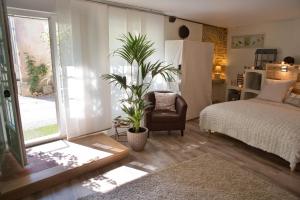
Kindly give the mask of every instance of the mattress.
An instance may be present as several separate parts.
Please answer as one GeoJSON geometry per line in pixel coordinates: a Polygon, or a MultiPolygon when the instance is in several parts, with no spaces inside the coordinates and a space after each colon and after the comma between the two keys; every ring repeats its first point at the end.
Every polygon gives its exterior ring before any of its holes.
{"type": "Polygon", "coordinates": [[[221,103],[212,105],[207,107],[201,111],[199,121],[201,130],[209,130],[221,133],[237,139],[252,146],[277,155],[289,162],[291,170],[294,170],[296,165],[300,160],[300,108],[286,104],[256,99],[252,99],[250,100],[244,100],[221,103]]]}

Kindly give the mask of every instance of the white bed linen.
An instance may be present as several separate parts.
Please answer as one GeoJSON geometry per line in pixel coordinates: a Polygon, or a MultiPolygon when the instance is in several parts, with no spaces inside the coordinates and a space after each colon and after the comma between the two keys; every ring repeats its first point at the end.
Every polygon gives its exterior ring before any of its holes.
{"type": "Polygon", "coordinates": [[[252,99],[250,100],[243,100],[216,104],[206,107],[200,114],[200,121],[199,121],[201,130],[209,130],[221,133],[237,139],[255,147],[277,155],[290,162],[290,167],[292,171],[300,160],[300,108],[286,104],[256,99],[252,99]]]}

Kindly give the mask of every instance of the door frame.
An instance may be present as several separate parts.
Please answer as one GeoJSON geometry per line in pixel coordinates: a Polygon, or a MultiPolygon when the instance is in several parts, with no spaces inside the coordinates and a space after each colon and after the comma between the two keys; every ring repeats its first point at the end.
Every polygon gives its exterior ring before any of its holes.
{"type": "Polygon", "coordinates": [[[57,51],[56,44],[57,44],[56,37],[56,17],[55,13],[42,11],[30,10],[11,7],[7,7],[8,16],[25,17],[39,19],[48,19],[49,32],[50,42],[50,49],[52,68],[53,76],[54,88],[56,111],[57,124],[58,126],[59,134],[58,136],[39,141],[25,143],[25,147],[30,147],[62,139],[66,138],[66,135],[61,132],[61,119],[59,105],[59,95],[60,89],[58,86],[58,77],[59,73],[57,61],[59,59],[56,59],[57,55],[57,51]]]}

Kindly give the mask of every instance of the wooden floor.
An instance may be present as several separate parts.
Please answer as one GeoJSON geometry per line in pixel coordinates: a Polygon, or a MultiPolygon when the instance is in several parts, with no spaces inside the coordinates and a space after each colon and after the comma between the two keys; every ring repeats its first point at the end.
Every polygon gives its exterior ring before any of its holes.
{"type": "MultiPolygon", "coordinates": [[[[166,168],[170,166],[193,158],[204,152],[209,152],[215,155],[221,159],[225,159],[237,164],[243,168],[254,172],[260,176],[267,179],[281,187],[290,191],[300,197],[300,166],[298,165],[295,172],[291,173],[287,162],[274,155],[262,151],[248,146],[238,141],[223,135],[219,134],[208,135],[199,131],[197,120],[188,122],[184,137],[180,137],[180,132],[173,131],[169,136],[167,132],[159,132],[151,134],[144,151],[139,153],[130,151],[128,157],[120,161],[106,167],[97,170],[79,177],[73,180],[30,196],[23,199],[42,199],[61,200],[76,199],[95,192],[105,192],[111,190],[115,187],[150,173],[166,168]]],[[[125,141],[123,144],[127,145],[125,141]]]]}

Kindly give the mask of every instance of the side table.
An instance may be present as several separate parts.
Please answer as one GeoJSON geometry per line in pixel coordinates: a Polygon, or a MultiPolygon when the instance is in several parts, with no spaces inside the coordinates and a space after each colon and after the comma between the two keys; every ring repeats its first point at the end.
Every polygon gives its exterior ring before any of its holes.
{"type": "Polygon", "coordinates": [[[127,129],[129,128],[130,128],[130,124],[128,120],[121,117],[122,116],[117,116],[119,117],[114,118],[113,122],[113,126],[115,133],[115,139],[120,142],[128,142],[127,141],[127,139],[122,141],[120,141],[120,138],[119,137],[123,136],[127,136],[127,129]],[[126,129],[126,130],[119,130],[121,129],[126,129]]]}

